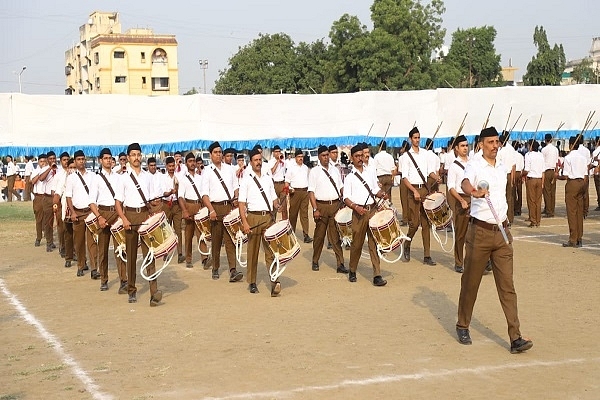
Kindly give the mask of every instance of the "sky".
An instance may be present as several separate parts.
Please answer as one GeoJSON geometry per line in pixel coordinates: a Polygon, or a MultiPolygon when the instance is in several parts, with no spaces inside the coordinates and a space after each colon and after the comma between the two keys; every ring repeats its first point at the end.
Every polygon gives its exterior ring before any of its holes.
{"type": "MultiPolygon", "coordinates": [[[[211,91],[220,71],[227,68],[229,58],[261,33],[268,34],[283,32],[291,36],[295,43],[327,39],[332,23],[346,13],[357,16],[371,30],[370,10],[373,0],[259,0],[184,1],[132,0],[77,1],[55,0],[0,0],[0,47],[6,56],[0,62],[0,93],[19,91],[19,71],[22,91],[28,94],[64,94],[66,83],[64,72],[64,54],[79,38],[79,27],[85,23],[93,11],[119,11],[123,32],[134,27],[152,28],[156,34],[175,34],[178,42],[179,90],[181,94],[195,87],[203,92],[203,72],[206,72],[207,92],[211,91]],[[199,60],[209,60],[208,70],[203,71],[199,65],[199,60]]],[[[517,75],[518,80],[526,71],[527,64],[536,53],[532,38],[535,25],[542,25],[546,30],[550,44],[563,44],[568,61],[588,56],[593,37],[600,36],[600,27],[597,21],[600,14],[600,2],[576,0],[568,2],[553,0],[540,1],[522,0],[486,1],[446,0],[442,24],[446,31],[446,45],[450,45],[452,32],[459,28],[494,26],[497,31],[495,46],[504,67],[512,60],[512,65],[518,68],[517,75]]]]}

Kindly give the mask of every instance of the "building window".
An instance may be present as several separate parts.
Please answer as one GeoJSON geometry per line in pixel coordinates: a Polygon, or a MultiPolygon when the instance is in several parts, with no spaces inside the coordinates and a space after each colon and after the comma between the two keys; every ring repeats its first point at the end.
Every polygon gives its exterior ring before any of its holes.
{"type": "Polygon", "coordinates": [[[146,77],[142,77],[142,89],[145,89],[146,87],[146,77]]]}
{"type": "Polygon", "coordinates": [[[146,59],[146,57],[145,52],[141,52],[141,62],[144,63],[145,63],[146,59]]]}
{"type": "Polygon", "coordinates": [[[114,54],[114,58],[117,59],[117,58],[124,59],[125,57],[125,52],[123,51],[115,51],[114,54]]]}
{"type": "Polygon", "coordinates": [[[94,60],[95,64],[99,64],[99,54],[100,53],[96,52],[94,54],[94,60]]]}
{"type": "Polygon", "coordinates": [[[115,83],[126,83],[126,76],[116,76],[115,79],[115,83]]]}
{"type": "Polygon", "coordinates": [[[169,78],[167,77],[165,78],[152,78],[152,90],[157,91],[169,90],[169,78]]]}
{"type": "Polygon", "coordinates": [[[161,63],[166,64],[167,62],[167,56],[166,52],[162,49],[158,48],[153,52],[152,59],[152,63],[161,63]]]}
{"type": "Polygon", "coordinates": [[[95,79],[96,88],[98,88],[99,90],[100,86],[100,79],[101,78],[97,77],[95,79]]]}

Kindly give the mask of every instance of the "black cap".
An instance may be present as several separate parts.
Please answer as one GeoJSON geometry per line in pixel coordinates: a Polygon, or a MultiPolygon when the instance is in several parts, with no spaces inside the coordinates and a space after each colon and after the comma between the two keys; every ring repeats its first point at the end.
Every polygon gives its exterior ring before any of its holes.
{"type": "Polygon", "coordinates": [[[179,155],[182,156],[182,152],[181,151],[177,151],[173,154],[175,155],[179,155]]]}
{"type": "Polygon", "coordinates": [[[48,156],[44,153],[42,153],[38,155],[38,160],[42,159],[46,159],[47,157],[48,156]]]}
{"type": "Polygon", "coordinates": [[[51,150],[52,151],[50,151],[47,153],[47,157],[56,156],[55,152],[51,150]]]}
{"type": "Polygon", "coordinates": [[[128,146],[127,150],[127,154],[130,154],[131,151],[136,151],[136,150],[141,152],[141,145],[140,147],[139,143],[132,143],[128,146]]]}
{"type": "MultiPolygon", "coordinates": [[[[104,148],[100,151],[99,158],[102,158],[103,156],[108,154],[108,155],[112,156],[111,150],[108,148],[104,148]]],[[[62,154],[61,157],[62,159],[62,154]]]]}
{"type": "Polygon", "coordinates": [[[261,145],[257,143],[253,148],[253,150],[262,150],[262,146],[261,145]]]}
{"type": "Polygon", "coordinates": [[[175,160],[173,156],[168,156],[165,160],[165,164],[175,163],[175,160]]]}
{"type": "Polygon", "coordinates": [[[74,154],[73,158],[81,157],[85,157],[85,155],[83,151],[84,150],[77,150],[74,154]]]}
{"type": "Polygon", "coordinates": [[[217,148],[221,148],[221,146],[219,142],[218,141],[214,141],[208,148],[208,151],[212,153],[212,151],[216,149],[217,148]]]}
{"type": "Polygon", "coordinates": [[[419,133],[419,131],[417,127],[416,126],[412,128],[409,132],[409,137],[412,137],[414,133],[419,133]]]}
{"type": "Polygon", "coordinates": [[[223,150],[223,155],[231,154],[235,154],[235,149],[234,149],[230,147],[231,148],[225,148],[227,149],[223,150]]]}
{"type": "Polygon", "coordinates": [[[185,157],[185,161],[187,161],[189,159],[195,159],[195,154],[194,156],[193,152],[189,152],[185,157]]]}
{"type": "Polygon", "coordinates": [[[244,159],[244,157],[245,159],[244,154],[241,153],[237,155],[237,159],[239,160],[240,159],[244,159]]]}
{"type": "Polygon", "coordinates": [[[387,148],[387,144],[385,140],[383,140],[380,142],[380,146],[381,150],[386,150],[387,148]]]}
{"type": "Polygon", "coordinates": [[[551,135],[553,134],[547,133],[545,135],[545,140],[548,141],[552,140],[553,136],[551,135]]]}
{"type": "Polygon", "coordinates": [[[278,150],[280,151],[281,149],[279,145],[275,145],[272,149],[272,151],[276,151],[278,150]]]}
{"type": "Polygon", "coordinates": [[[302,150],[301,149],[297,149],[295,152],[295,156],[303,155],[304,154],[302,150]]]}
{"type": "Polygon", "coordinates": [[[459,135],[454,141],[454,145],[455,147],[459,145],[458,144],[462,142],[466,142],[467,140],[466,136],[464,135],[459,135]]]}
{"type": "Polygon", "coordinates": [[[495,127],[490,127],[482,130],[479,136],[480,138],[481,139],[489,137],[499,136],[499,134],[495,127]]]}
{"type": "Polygon", "coordinates": [[[337,145],[331,145],[328,147],[328,151],[330,152],[334,151],[338,151],[337,145]]]}
{"type": "Polygon", "coordinates": [[[360,143],[351,148],[351,155],[353,155],[358,152],[362,152],[363,148],[362,144],[360,143]]]}
{"type": "Polygon", "coordinates": [[[261,154],[257,146],[261,147],[259,146],[261,145],[257,145],[252,149],[250,150],[249,155],[250,160],[255,156],[261,154]]]}
{"type": "Polygon", "coordinates": [[[327,151],[328,152],[329,150],[327,146],[321,145],[318,148],[318,154],[320,154],[327,151]]]}
{"type": "Polygon", "coordinates": [[[157,161],[155,157],[149,157],[147,160],[147,164],[154,163],[155,165],[157,161]]]}
{"type": "Polygon", "coordinates": [[[65,152],[62,152],[60,155],[59,159],[61,159],[65,157],[68,158],[70,157],[69,153],[65,152]]]}
{"type": "Polygon", "coordinates": [[[127,157],[127,154],[123,152],[120,152],[118,156],[119,158],[123,157],[127,157]]]}

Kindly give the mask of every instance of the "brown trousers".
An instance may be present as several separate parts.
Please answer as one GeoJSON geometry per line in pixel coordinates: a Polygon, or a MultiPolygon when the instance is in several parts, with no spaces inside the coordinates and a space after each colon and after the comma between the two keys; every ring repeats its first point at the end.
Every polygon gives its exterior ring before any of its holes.
{"type": "Polygon", "coordinates": [[[365,237],[367,234],[369,254],[373,269],[373,276],[377,276],[381,275],[380,270],[380,259],[376,250],[376,242],[374,237],[368,227],[369,219],[376,213],[376,209],[373,204],[370,211],[361,216],[354,210],[352,214],[352,240],[350,252],[349,270],[354,273],[357,271],[358,264],[360,260],[365,237]]]}
{"type": "Polygon", "coordinates": [[[583,232],[584,206],[584,202],[586,179],[568,179],[565,188],[565,199],[569,231],[569,243],[574,245],[578,241],[582,240],[583,232]]]}
{"type": "Polygon", "coordinates": [[[589,210],[589,198],[590,200],[589,193],[589,175],[586,175],[586,178],[584,178],[585,184],[584,183],[583,202],[583,215],[585,218],[588,214],[589,210]]]}
{"type": "MultiPolygon", "coordinates": [[[[136,226],[132,226],[132,229],[125,231],[126,237],[127,270],[128,292],[129,295],[135,294],[137,290],[136,286],[137,268],[136,266],[137,262],[138,242],[141,240],[138,233],[139,225],[147,219],[149,215],[149,211],[142,211],[139,213],[132,211],[125,210],[125,215],[131,224],[136,226]]],[[[151,297],[157,292],[157,280],[155,279],[149,282],[151,297]]],[[[155,260],[152,260],[151,264],[147,267],[147,274],[150,275],[155,272],[155,260]]],[[[149,251],[149,249],[143,240],[141,241],[142,252],[144,259],[149,251]]]]}
{"type": "Polygon", "coordinates": [[[275,191],[280,203],[280,209],[282,213],[282,220],[289,219],[289,217],[287,200],[287,196],[283,193],[283,188],[285,187],[285,183],[283,182],[279,182],[281,183],[274,182],[274,187],[275,191]]]}
{"type": "MultiPolygon", "coordinates": [[[[460,202],[454,199],[453,204],[453,217],[455,229],[455,243],[454,250],[455,266],[463,266],[464,262],[464,250],[466,237],[470,216],[470,207],[463,209],[460,202]]],[[[461,194],[461,196],[470,206],[471,200],[471,196],[469,195],[461,194]]],[[[449,195],[448,199],[453,196],[449,195]]]]}
{"type": "Polygon", "coordinates": [[[543,173],[544,185],[543,191],[544,209],[544,213],[554,217],[555,209],[556,185],[556,181],[554,177],[554,169],[548,169],[543,173]]]}
{"type": "Polygon", "coordinates": [[[387,194],[389,199],[390,203],[392,203],[392,195],[393,179],[391,174],[389,175],[382,175],[377,177],[378,180],[381,186],[381,190],[387,194]]]}
{"type": "Polygon", "coordinates": [[[18,192],[14,188],[14,184],[16,179],[16,175],[13,175],[7,178],[7,202],[12,202],[13,193],[17,198],[20,201],[21,197],[18,192]]]}
{"type": "Polygon", "coordinates": [[[183,244],[182,239],[182,211],[177,201],[173,201],[172,205],[170,207],[168,202],[163,201],[162,211],[165,212],[166,218],[169,224],[171,224],[177,236],[178,241],[177,246],[178,255],[182,255],[182,248],[183,244]]]}
{"type": "Polygon", "coordinates": [[[235,246],[229,234],[223,224],[223,219],[233,208],[229,205],[215,204],[214,202],[212,205],[217,215],[217,219],[215,221],[211,221],[211,230],[212,242],[211,251],[213,263],[212,269],[218,271],[220,267],[220,260],[221,248],[224,240],[226,254],[228,262],[229,270],[236,270],[236,265],[235,246]]]}
{"type": "Polygon", "coordinates": [[[326,234],[327,234],[328,242],[331,243],[336,259],[336,266],[343,264],[344,260],[339,233],[336,227],[335,219],[335,215],[339,209],[339,202],[336,200],[330,204],[317,202],[317,208],[322,218],[315,220],[312,262],[314,263],[318,263],[321,256],[326,234]]]}
{"type": "Polygon", "coordinates": [[[295,232],[297,223],[298,216],[300,216],[300,220],[302,229],[304,235],[308,235],[308,209],[309,201],[307,189],[295,189],[293,193],[290,191],[290,202],[289,215],[290,223],[294,232],[295,232]]]}
{"type": "Polygon", "coordinates": [[[597,199],[597,202],[599,208],[600,206],[600,175],[598,174],[594,174],[594,182],[597,199]]]}
{"type": "Polygon", "coordinates": [[[507,204],[508,206],[507,215],[509,223],[513,224],[514,218],[514,205],[513,188],[513,184],[511,180],[511,175],[510,172],[507,176],[506,190],[505,191],[507,204]]]}
{"type": "Polygon", "coordinates": [[[43,195],[36,194],[33,201],[32,205],[34,213],[36,225],[36,240],[41,242],[43,230],[43,219],[44,215],[43,210],[43,195]]]}
{"type": "Polygon", "coordinates": [[[62,251],[66,250],[65,249],[65,241],[66,231],[64,222],[62,218],[62,204],[58,202],[58,207],[55,214],[56,215],[57,231],[58,238],[59,242],[59,249],[62,251]]]}
{"type": "Polygon", "coordinates": [[[501,306],[504,312],[508,327],[508,334],[511,341],[515,340],[520,337],[520,323],[518,318],[517,299],[513,279],[513,257],[512,236],[509,229],[505,230],[511,244],[506,244],[500,231],[489,230],[477,225],[470,223],[468,229],[466,239],[466,253],[464,269],[461,279],[461,287],[459,300],[457,328],[465,329],[469,328],[478,291],[487,262],[491,259],[493,266],[493,274],[501,306]]]}
{"type": "MultiPolygon", "coordinates": [[[[108,262],[109,246],[112,235],[110,231],[110,227],[118,218],[117,211],[99,210],[100,215],[107,221],[107,226],[98,233],[98,249],[99,255],[98,260],[99,270],[101,277],[101,283],[108,283],[108,262]]],[[[127,274],[126,263],[119,257],[117,253],[114,253],[115,260],[119,277],[121,282],[127,281],[127,274]]],[[[114,237],[112,239],[114,248],[116,249],[118,245],[114,237]]]]}
{"type": "Polygon", "coordinates": [[[53,232],[54,218],[55,216],[53,208],[53,200],[52,196],[47,195],[43,195],[42,199],[43,211],[43,230],[47,245],[50,245],[54,243],[53,238],[53,232]]]}
{"type": "MultiPolygon", "coordinates": [[[[407,236],[412,239],[415,235],[420,225],[421,226],[422,238],[424,250],[424,257],[430,257],[430,224],[421,201],[415,200],[413,192],[409,190],[408,194],[409,224],[409,229],[407,236]]],[[[427,188],[423,186],[420,188],[416,189],[419,193],[421,197],[421,200],[424,200],[428,193],[427,188]]]]}
{"type": "Polygon", "coordinates": [[[86,244],[90,259],[90,266],[91,270],[97,270],[98,266],[98,246],[94,239],[90,230],[86,227],[85,220],[89,213],[89,211],[84,213],[78,212],[78,220],[72,223],[73,227],[74,248],[77,255],[78,269],[83,270],[86,260],[86,244]]]}
{"type": "Polygon", "coordinates": [[[73,224],[70,222],[63,222],[64,231],[65,255],[65,261],[72,261],[74,254],[74,235],[73,224]]]}
{"type": "MultiPolygon", "coordinates": [[[[192,245],[194,233],[198,239],[200,236],[200,231],[194,221],[194,215],[202,208],[200,204],[186,203],[186,207],[192,219],[185,220],[185,253],[186,263],[192,263],[192,257],[193,247],[192,245]]],[[[208,252],[208,247],[203,241],[200,246],[201,250],[205,253],[208,252]]],[[[201,260],[208,257],[204,255],[201,255],[201,260]]]]}
{"type": "Polygon", "coordinates": [[[26,176],[25,179],[25,187],[23,201],[31,201],[31,196],[33,189],[33,185],[31,182],[31,178],[28,176],[26,176]]]}
{"type": "Polygon", "coordinates": [[[520,215],[522,212],[522,191],[523,183],[521,178],[523,173],[520,171],[515,171],[515,184],[512,189],[513,193],[514,203],[514,213],[520,215]]]}
{"type": "Polygon", "coordinates": [[[258,258],[261,242],[262,242],[265,259],[266,268],[269,269],[274,259],[274,255],[267,242],[264,237],[264,234],[268,227],[272,225],[272,221],[271,214],[267,212],[265,216],[248,213],[247,217],[247,221],[250,226],[254,227],[248,236],[247,259],[247,283],[251,284],[256,283],[258,258]]]}
{"type": "Polygon", "coordinates": [[[408,196],[409,190],[406,186],[402,181],[402,179],[401,179],[399,187],[400,194],[400,198],[402,210],[402,222],[408,223],[409,221],[409,215],[408,196]]]}
{"type": "Polygon", "coordinates": [[[542,191],[542,178],[527,178],[526,183],[527,204],[528,208],[529,216],[531,223],[535,225],[539,225],[541,221],[541,213],[542,191]]]}

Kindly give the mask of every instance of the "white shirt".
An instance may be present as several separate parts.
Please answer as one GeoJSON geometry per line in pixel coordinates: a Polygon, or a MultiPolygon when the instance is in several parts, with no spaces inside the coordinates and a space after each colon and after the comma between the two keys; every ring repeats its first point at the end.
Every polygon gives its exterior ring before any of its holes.
{"type": "Polygon", "coordinates": [[[448,190],[453,188],[460,194],[464,194],[461,185],[464,178],[464,169],[455,163],[455,161],[459,162],[465,168],[468,162],[457,157],[448,167],[447,186],[448,190]]]}
{"type": "MultiPolygon", "coordinates": [[[[46,177],[45,182],[44,189],[43,193],[50,195],[51,195],[53,190],[54,190],[54,182],[56,174],[58,170],[58,168],[50,171],[46,177]]],[[[46,168],[42,172],[43,173],[44,172],[46,168]]],[[[50,168],[49,165],[47,168],[50,168]]]]}
{"type": "Polygon", "coordinates": [[[247,172],[240,184],[239,193],[239,201],[246,203],[247,209],[249,211],[273,211],[273,203],[277,198],[272,178],[270,175],[262,174],[259,178],[250,168],[246,168],[247,172]],[[269,202],[268,206],[260,191],[259,187],[254,180],[254,176],[256,176],[269,202]]]}
{"type": "Polygon", "coordinates": [[[201,185],[202,189],[200,192],[201,196],[208,196],[211,202],[220,202],[232,200],[235,197],[236,181],[232,168],[222,163],[220,169],[213,164],[205,168],[205,172],[202,175],[202,183],[201,185]],[[229,193],[229,196],[223,187],[223,185],[214,170],[218,171],[229,193]]]}
{"type": "Polygon", "coordinates": [[[525,156],[525,163],[524,170],[527,171],[527,178],[542,178],[545,168],[544,156],[539,152],[533,151],[529,151],[525,156]]]}
{"type": "Polygon", "coordinates": [[[56,173],[56,175],[53,181],[53,188],[54,194],[58,195],[58,196],[62,197],[65,192],[66,186],[66,181],[69,174],[68,171],[61,167],[59,167],[56,173]]]}
{"type": "Polygon", "coordinates": [[[424,182],[407,152],[402,155],[400,159],[403,178],[407,178],[411,184],[425,184],[428,176],[432,172],[434,172],[434,165],[430,164],[431,159],[426,150],[420,147],[417,154],[412,147],[408,150],[419,167],[424,178],[425,178],[425,182],[424,182]]]}
{"type": "Polygon", "coordinates": [[[339,199],[339,198],[343,185],[339,171],[335,166],[330,163],[329,162],[327,171],[335,184],[335,188],[325,171],[325,168],[319,163],[317,167],[311,168],[308,179],[308,191],[314,193],[316,199],[326,201],[339,199]]]}
{"type": "Polygon", "coordinates": [[[513,156],[514,150],[511,145],[507,145],[498,150],[497,156],[496,160],[503,164],[507,169],[509,174],[512,166],[516,164],[515,161],[516,157],[513,156]]]}
{"type": "MultiPolygon", "coordinates": [[[[598,166],[598,161],[594,159],[597,158],[600,154],[600,146],[597,146],[592,154],[592,160],[593,158],[592,165],[594,166],[598,166]]],[[[557,160],[558,162],[558,159],[557,160]]]]}
{"type": "Polygon", "coordinates": [[[30,160],[26,163],[25,167],[24,176],[26,177],[30,177],[32,174],[34,170],[34,168],[32,160],[30,160]]]}
{"type": "Polygon", "coordinates": [[[583,155],[588,164],[590,164],[592,160],[591,154],[588,148],[582,145],[579,145],[577,151],[582,155],[583,155]]]}
{"type": "Polygon", "coordinates": [[[202,176],[196,173],[193,175],[187,171],[179,180],[178,197],[190,200],[202,200],[197,196],[196,190],[201,196],[202,186],[202,176]],[[194,187],[190,181],[190,177],[194,184],[194,187]]]}
{"type": "Polygon", "coordinates": [[[101,169],[92,186],[90,192],[90,201],[98,205],[111,207],[115,205],[115,199],[102,176],[105,176],[116,196],[116,190],[120,185],[120,181],[123,177],[127,177],[127,175],[121,175],[112,171],[108,173],[103,169],[101,169]]]}
{"type": "Polygon", "coordinates": [[[373,161],[377,176],[386,175],[391,175],[396,166],[395,165],[394,159],[392,155],[387,153],[384,149],[374,156],[373,161]]]}
{"type": "Polygon", "coordinates": [[[350,199],[352,202],[361,206],[374,204],[375,201],[367,189],[355,174],[359,174],[367,184],[374,197],[379,190],[377,178],[363,170],[362,175],[355,167],[352,173],[348,174],[344,182],[344,199],[350,199]]]}
{"type": "Polygon", "coordinates": [[[516,152],[516,150],[513,155],[514,155],[515,161],[515,168],[516,172],[520,172],[524,170],[525,162],[524,157],[520,152],[516,152]]]}
{"type": "Polygon", "coordinates": [[[7,169],[6,176],[9,177],[10,177],[16,174],[17,173],[17,169],[15,165],[12,161],[11,161],[7,163],[7,169]]]}
{"type": "Polygon", "coordinates": [[[455,150],[450,150],[449,152],[445,154],[444,161],[444,170],[449,171],[449,168],[450,166],[456,158],[454,151],[455,150]]]}
{"type": "Polygon", "coordinates": [[[434,150],[427,150],[427,154],[429,158],[429,164],[432,166],[433,170],[429,173],[433,172],[437,173],[440,169],[441,164],[441,160],[439,156],[432,151],[434,150]]]}
{"type": "MultiPolygon", "coordinates": [[[[164,193],[170,191],[175,188],[176,185],[179,181],[179,177],[174,173],[172,177],[167,173],[164,173],[162,178],[161,185],[161,192],[164,193]]],[[[171,195],[163,198],[164,200],[169,201],[169,200],[173,201],[177,201],[177,197],[179,196],[175,193],[171,195]]],[[[184,179],[188,179],[185,176],[184,179]]]]}
{"type": "MultiPolygon", "coordinates": [[[[504,222],[507,218],[508,207],[505,194],[508,170],[504,165],[496,159],[496,165],[492,166],[481,156],[475,156],[468,162],[464,172],[464,178],[469,180],[472,186],[476,189],[480,181],[487,181],[489,185],[489,198],[499,218],[500,222],[504,222]]],[[[485,198],[477,198],[471,197],[471,204],[470,215],[479,220],[487,222],[491,224],[496,224],[496,221],[489,207],[485,198]]]]}
{"type": "Polygon", "coordinates": [[[119,200],[125,207],[137,208],[146,206],[146,205],[131,177],[131,173],[134,175],[147,202],[162,196],[160,189],[155,187],[155,181],[152,174],[142,169],[138,175],[132,170],[126,174],[122,175],[118,181],[118,185],[115,189],[115,200],[119,200]]]}
{"type": "Polygon", "coordinates": [[[80,175],[82,177],[91,193],[91,188],[94,183],[95,175],[86,170],[82,175],[78,170],[68,175],[66,184],[65,195],[67,198],[71,198],[74,207],[78,209],[84,209],[89,207],[90,202],[90,196],[86,190],[80,178],[80,175]]]}
{"type": "Polygon", "coordinates": [[[308,177],[309,171],[307,166],[303,164],[299,165],[297,163],[289,164],[285,178],[285,182],[288,182],[292,188],[308,188],[308,177]]]}
{"type": "MultiPolygon", "coordinates": [[[[44,194],[45,190],[45,182],[40,180],[39,180],[33,185],[33,193],[36,194],[44,194]]],[[[34,170],[31,177],[32,180],[46,171],[49,167],[50,166],[41,167],[38,165],[34,170]]]]}
{"type": "Polygon", "coordinates": [[[272,177],[274,181],[279,183],[284,181],[285,174],[286,170],[286,166],[284,161],[281,161],[274,158],[272,158],[268,161],[267,165],[268,175],[269,173],[272,177]],[[270,172],[277,162],[277,166],[274,173],[270,172]]]}
{"type": "Polygon", "coordinates": [[[570,179],[581,179],[585,177],[587,173],[587,169],[588,163],[586,158],[579,151],[573,150],[564,158],[563,171],[562,175],[566,176],[570,179]]]}
{"type": "Polygon", "coordinates": [[[554,170],[558,161],[559,153],[558,149],[552,143],[548,143],[542,148],[541,152],[543,156],[544,160],[544,169],[546,170],[550,169],[554,170]]]}

